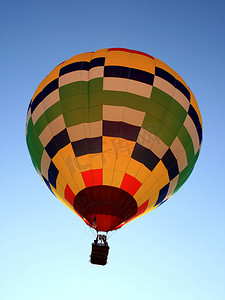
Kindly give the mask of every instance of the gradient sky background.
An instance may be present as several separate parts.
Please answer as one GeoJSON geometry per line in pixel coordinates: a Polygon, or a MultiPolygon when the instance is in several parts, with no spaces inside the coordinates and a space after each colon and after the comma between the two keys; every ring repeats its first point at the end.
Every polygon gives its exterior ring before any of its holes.
{"type": "Polygon", "coordinates": [[[224,123],[225,99],[224,95],[225,75],[225,4],[224,0],[206,1],[196,0],[184,1],[180,0],[136,1],[78,1],[74,0],[54,1],[19,1],[1,0],[0,17],[1,27],[0,46],[1,72],[1,139],[0,156],[1,162],[0,183],[1,208],[0,217],[1,234],[0,251],[0,300],[62,300],[102,299],[201,300],[225,300],[225,199],[224,190],[225,144],[224,123]],[[88,261],[94,235],[83,222],[51,194],[33,168],[25,142],[25,127],[27,107],[32,96],[39,83],[56,65],[74,55],[107,47],[125,47],[145,52],[162,60],[182,76],[192,90],[199,104],[203,120],[203,141],[202,150],[194,170],[189,179],[176,195],[159,208],[119,230],[109,239],[110,249],[108,264],[104,267],[92,265],[88,261]]]}

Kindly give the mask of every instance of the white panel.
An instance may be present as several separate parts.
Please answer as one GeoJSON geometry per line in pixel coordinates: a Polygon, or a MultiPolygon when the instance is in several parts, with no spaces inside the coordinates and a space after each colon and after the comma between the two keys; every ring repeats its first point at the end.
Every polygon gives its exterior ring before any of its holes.
{"type": "Polygon", "coordinates": [[[64,129],[66,128],[64,120],[63,115],[61,115],[55,119],[47,125],[43,131],[41,133],[39,137],[40,141],[41,141],[43,146],[45,147],[50,141],[52,138],[53,137],[59,133],[64,129]]]}
{"type": "Polygon", "coordinates": [[[190,104],[188,100],[184,95],[184,94],[177,89],[176,88],[173,96],[173,98],[187,111],[188,111],[190,104]]]}
{"type": "Polygon", "coordinates": [[[167,81],[162,78],[155,76],[154,81],[153,87],[154,86],[159,89],[166,93],[172,97],[173,97],[175,89],[175,87],[167,81]]]}
{"type": "Polygon", "coordinates": [[[57,89],[55,90],[47,96],[46,96],[42,102],[41,102],[45,111],[50,107],[55,104],[55,103],[59,101],[60,97],[59,99],[59,90],[57,89]]]}
{"type": "Polygon", "coordinates": [[[68,84],[75,82],[82,81],[88,81],[88,71],[86,70],[79,70],[71,72],[70,72],[64,75],[59,77],[59,87],[61,87],[68,84]]]}
{"type": "Polygon", "coordinates": [[[48,180],[48,170],[51,162],[51,158],[50,158],[45,150],[44,151],[42,155],[41,162],[41,172],[44,177],[48,180]]]}
{"type": "Polygon", "coordinates": [[[35,109],[32,114],[32,118],[34,125],[40,117],[44,112],[44,109],[42,103],[40,103],[35,109]]]}
{"type": "Polygon", "coordinates": [[[188,132],[191,137],[193,143],[194,149],[194,153],[196,154],[199,148],[199,140],[197,131],[194,123],[189,115],[188,114],[184,122],[184,125],[188,132]]]}
{"type": "Polygon", "coordinates": [[[170,148],[174,155],[177,160],[178,165],[179,169],[179,172],[181,172],[187,165],[188,164],[187,159],[186,152],[183,146],[178,137],[176,137],[174,141],[170,147],[170,148]]]}
{"type": "Polygon", "coordinates": [[[89,71],[88,78],[89,76],[89,80],[91,80],[95,78],[99,78],[103,77],[104,73],[104,66],[100,66],[92,68],[89,71]]]}
{"type": "Polygon", "coordinates": [[[146,148],[150,149],[157,157],[161,159],[169,148],[160,138],[153,134],[142,128],[141,128],[137,141],[138,143],[146,148]]]}
{"type": "Polygon", "coordinates": [[[118,122],[123,120],[123,116],[125,107],[123,106],[117,106],[107,105],[103,105],[103,120],[114,121],[118,121],[118,122]]]}
{"type": "Polygon", "coordinates": [[[152,90],[152,86],[144,83],[129,79],[122,78],[104,77],[103,84],[103,90],[112,90],[119,91],[128,92],[141,96],[149,98],[152,90]]]}
{"type": "Polygon", "coordinates": [[[139,126],[139,128],[142,124],[145,116],[145,112],[140,111],[126,107],[125,107],[123,120],[124,122],[135,126],[139,126]]]}

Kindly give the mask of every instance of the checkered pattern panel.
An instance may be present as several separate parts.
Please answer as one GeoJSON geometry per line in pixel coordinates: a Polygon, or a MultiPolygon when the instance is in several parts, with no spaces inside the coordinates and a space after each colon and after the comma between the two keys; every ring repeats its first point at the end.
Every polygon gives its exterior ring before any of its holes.
{"type": "Polygon", "coordinates": [[[135,199],[138,209],[133,218],[143,215],[168,200],[181,186],[187,179],[192,171],[199,154],[202,142],[202,121],[198,106],[193,94],[181,77],[173,70],[163,62],[142,52],[118,48],[112,48],[76,55],[57,66],[41,83],[37,89],[30,103],[27,114],[26,135],[28,148],[34,165],[50,190],[66,205],[75,212],[73,201],[78,193],[87,187],[100,185],[116,187],[126,191],[135,199]]]}

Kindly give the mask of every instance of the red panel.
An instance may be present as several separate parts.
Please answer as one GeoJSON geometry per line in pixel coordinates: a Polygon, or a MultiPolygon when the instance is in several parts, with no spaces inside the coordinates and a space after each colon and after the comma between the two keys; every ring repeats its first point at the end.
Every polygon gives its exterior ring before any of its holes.
{"type": "Polygon", "coordinates": [[[68,184],[65,189],[64,195],[66,200],[72,205],[75,203],[73,203],[74,201],[75,195],[70,188],[68,184]]]}
{"type": "Polygon", "coordinates": [[[123,51],[131,53],[134,53],[146,56],[154,60],[154,57],[145,53],[140,51],[132,50],[124,48],[109,48],[108,51],[123,51]]]}
{"type": "Polygon", "coordinates": [[[84,182],[87,188],[88,187],[93,186],[93,178],[91,170],[89,170],[81,173],[84,180],[84,182]]]}
{"type": "Polygon", "coordinates": [[[98,169],[96,170],[92,170],[93,177],[94,181],[94,185],[102,185],[103,179],[103,171],[102,169],[98,169]]]}
{"type": "Polygon", "coordinates": [[[136,217],[144,213],[147,208],[149,201],[148,199],[147,201],[146,201],[141,205],[138,207],[138,209],[137,213],[135,217],[136,217]]]}
{"type": "Polygon", "coordinates": [[[142,184],[134,177],[128,174],[125,174],[120,188],[128,192],[130,195],[134,196],[135,194],[138,190],[142,184]]]}
{"type": "Polygon", "coordinates": [[[86,187],[88,187],[96,185],[102,185],[102,169],[97,169],[95,170],[89,170],[81,173],[85,183],[86,187]]]}

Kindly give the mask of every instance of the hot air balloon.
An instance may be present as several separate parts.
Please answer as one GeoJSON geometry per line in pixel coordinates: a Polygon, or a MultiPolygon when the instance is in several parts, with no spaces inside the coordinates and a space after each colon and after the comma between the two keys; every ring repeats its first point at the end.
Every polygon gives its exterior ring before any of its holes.
{"type": "Polygon", "coordinates": [[[65,61],[52,70],[39,85],[30,103],[27,114],[26,139],[30,155],[35,168],[51,192],[87,224],[96,230],[97,236],[92,246],[91,263],[106,265],[109,248],[107,242],[107,233],[120,228],[129,222],[151,211],[165,202],[180,188],[190,175],[198,158],[202,142],[202,120],[196,99],[184,80],[172,69],[160,60],[142,52],[120,48],[109,48],[77,55],[65,61]]]}

